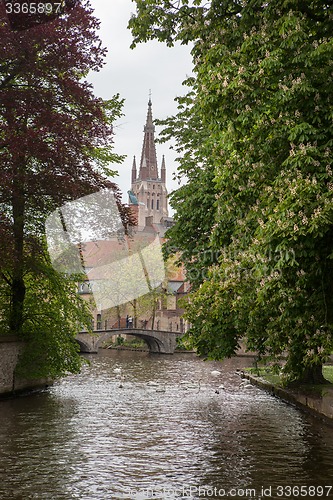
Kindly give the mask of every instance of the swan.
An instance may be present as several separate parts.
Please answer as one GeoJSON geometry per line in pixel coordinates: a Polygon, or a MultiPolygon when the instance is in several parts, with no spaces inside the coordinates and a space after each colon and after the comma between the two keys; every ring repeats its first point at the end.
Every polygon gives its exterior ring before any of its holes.
{"type": "Polygon", "coordinates": [[[220,374],[221,376],[221,372],[217,370],[213,370],[212,372],[211,370],[211,375],[215,377],[219,376],[220,374]]]}
{"type": "Polygon", "coordinates": [[[147,384],[147,386],[158,387],[159,384],[157,382],[153,381],[149,381],[147,384]]]}
{"type": "Polygon", "coordinates": [[[181,390],[185,390],[193,388],[194,388],[198,387],[192,382],[184,380],[179,383],[178,386],[181,390]]]}
{"type": "Polygon", "coordinates": [[[242,382],[239,386],[241,388],[253,388],[253,385],[246,380],[242,382]]]}
{"type": "Polygon", "coordinates": [[[198,389],[198,391],[200,391],[201,385],[201,380],[203,379],[199,379],[198,382],[199,383],[196,383],[192,381],[187,384],[187,389],[198,389]]]}

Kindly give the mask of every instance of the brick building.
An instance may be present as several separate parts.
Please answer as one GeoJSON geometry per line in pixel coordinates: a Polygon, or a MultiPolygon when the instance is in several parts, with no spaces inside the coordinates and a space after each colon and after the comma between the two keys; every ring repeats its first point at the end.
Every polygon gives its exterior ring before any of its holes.
{"type": "MultiPolygon", "coordinates": [[[[174,266],[171,261],[166,264],[166,278],[161,285],[145,296],[103,309],[97,304],[93,305],[94,329],[126,328],[126,317],[131,316],[133,320],[133,326],[160,330],[186,332],[186,325],[181,317],[183,312],[178,301],[188,292],[188,286],[184,279],[183,270],[174,266]]],[[[173,219],[169,217],[167,196],[165,160],[162,156],[160,175],[158,169],[151,99],[149,99],[147,116],[145,125],[141,158],[138,171],[135,156],[133,162],[131,176],[131,188],[128,192],[129,198],[129,204],[137,219],[137,225],[134,229],[135,236],[151,234],[152,238],[158,237],[161,244],[164,242],[167,229],[173,224],[173,219]]],[[[119,241],[115,239],[85,243],[83,251],[86,269],[90,270],[88,281],[79,285],[79,293],[86,299],[91,298],[94,286],[98,285],[99,275],[97,271],[110,262],[119,249],[119,241]]]]}

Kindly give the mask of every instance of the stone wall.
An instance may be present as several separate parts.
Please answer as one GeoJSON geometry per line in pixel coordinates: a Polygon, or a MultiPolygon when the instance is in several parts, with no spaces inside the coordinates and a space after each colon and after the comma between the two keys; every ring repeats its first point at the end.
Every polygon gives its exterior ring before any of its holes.
{"type": "Polygon", "coordinates": [[[278,397],[288,403],[290,403],[301,409],[306,411],[314,415],[322,418],[331,424],[333,424],[333,387],[325,386],[316,394],[309,392],[306,393],[295,390],[287,389],[277,386],[260,377],[250,374],[244,374],[245,378],[255,385],[269,392],[273,395],[278,397]]]}
{"type": "Polygon", "coordinates": [[[27,391],[45,387],[50,384],[50,381],[44,380],[28,380],[15,377],[14,372],[18,359],[18,357],[24,346],[24,343],[15,337],[0,337],[0,398],[3,397],[13,395],[20,392],[27,391]]]}

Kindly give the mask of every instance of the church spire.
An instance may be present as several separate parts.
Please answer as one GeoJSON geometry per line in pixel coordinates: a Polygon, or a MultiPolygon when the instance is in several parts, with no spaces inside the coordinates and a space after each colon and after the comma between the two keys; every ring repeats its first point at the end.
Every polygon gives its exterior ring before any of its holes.
{"type": "Polygon", "coordinates": [[[161,180],[164,184],[166,181],[166,170],[165,159],[164,154],[162,158],[161,171],[161,180]]]}
{"type": "Polygon", "coordinates": [[[135,155],[133,159],[132,172],[132,183],[136,180],[137,176],[137,172],[136,161],[135,155]]]}
{"type": "Polygon", "coordinates": [[[150,222],[160,224],[163,219],[168,217],[168,204],[166,182],[166,168],[164,155],[162,158],[160,177],[158,176],[159,170],[157,164],[156,150],[154,138],[155,127],[153,121],[151,95],[149,95],[147,118],[144,128],[144,137],[140,163],[138,168],[134,157],[132,168],[132,181],[129,204],[137,219],[137,225],[140,230],[146,226],[148,218],[150,222]]]}
{"type": "Polygon", "coordinates": [[[152,106],[151,97],[149,96],[147,117],[146,121],[146,125],[144,127],[144,138],[141,157],[139,176],[140,179],[145,180],[149,179],[154,180],[158,179],[157,159],[156,152],[155,141],[154,137],[155,127],[153,123],[152,112],[152,106]]]}

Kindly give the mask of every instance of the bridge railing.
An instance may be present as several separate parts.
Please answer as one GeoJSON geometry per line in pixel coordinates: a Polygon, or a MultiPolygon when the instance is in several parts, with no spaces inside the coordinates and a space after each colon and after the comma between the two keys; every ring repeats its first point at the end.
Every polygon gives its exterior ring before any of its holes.
{"type": "MultiPolygon", "coordinates": [[[[126,334],[130,335],[132,331],[133,332],[141,333],[145,332],[148,334],[154,333],[158,334],[158,333],[162,334],[164,333],[176,335],[182,335],[185,333],[183,332],[178,331],[160,330],[155,329],[139,328],[129,327],[127,328],[114,328],[100,329],[96,329],[92,330],[93,335],[94,334],[103,333],[109,333],[113,332],[116,334],[126,334]]],[[[91,333],[86,330],[82,330],[77,333],[81,334],[84,334],[91,333]]]]}

